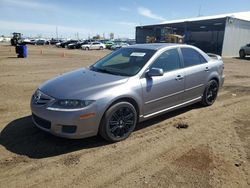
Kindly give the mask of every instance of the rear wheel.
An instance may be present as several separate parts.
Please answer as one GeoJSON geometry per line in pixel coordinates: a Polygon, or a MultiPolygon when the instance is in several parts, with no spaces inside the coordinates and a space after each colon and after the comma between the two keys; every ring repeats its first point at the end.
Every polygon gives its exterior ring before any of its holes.
{"type": "Polygon", "coordinates": [[[244,50],[240,50],[239,55],[241,59],[245,58],[246,54],[245,54],[244,50]]]}
{"type": "Polygon", "coordinates": [[[208,106],[212,105],[215,101],[217,97],[219,86],[217,81],[215,80],[210,80],[205,89],[201,103],[204,106],[208,106]]]}
{"type": "Polygon", "coordinates": [[[103,47],[101,45],[99,49],[102,50],[103,50],[103,47]]]}
{"type": "Polygon", "coordinates": [[[99,130],[100,135],[105,139],[112,142],[117,142],[125,139],[131,134],[135,127],[137,122],[137,113],[135,107],[131,104],[127,102],[119,102],[110,107],[105,113],[105,114],[101,122],[99,130]]]}
{"type": "Polygon", "coordinates": [[[89,50],[89,47],[86,47],[85,50],[89,50]]]}

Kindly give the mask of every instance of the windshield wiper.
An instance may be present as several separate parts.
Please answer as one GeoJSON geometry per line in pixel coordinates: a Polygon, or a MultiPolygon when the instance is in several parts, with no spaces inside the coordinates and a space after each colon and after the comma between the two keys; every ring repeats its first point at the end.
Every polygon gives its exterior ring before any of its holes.
{"type": "Polygon", "coordinates": [[[97,67],[92,66],[91,65],[90,70],[92,70],[96,72],[109,73],[111,73],[105,69],[95,68],[97,67]]]}
{"type": "Polygon", "coordinates": [[[127,76],[129,76],[127,74],[119,73],[110,71],[106,69],[102,69],[92,66],[91,65],[90,70],[92,70],[98,72],[106,73],[114,75],[127,76]]]}

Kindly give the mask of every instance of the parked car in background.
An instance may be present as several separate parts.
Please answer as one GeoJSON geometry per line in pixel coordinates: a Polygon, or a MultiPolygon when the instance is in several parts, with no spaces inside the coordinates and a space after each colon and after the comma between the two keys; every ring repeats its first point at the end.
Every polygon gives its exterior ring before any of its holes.
{"type": "Polygon", "coordinates": [[[118,43],[117,43],[111,46],[111,50],[116,50],[120,48],[129,46],[129,44],[122,42],[118,43]]]}
{"type": "Polygon", "coordinates": [[[88,44],[88,41],[79,41],[81,42],[72,43],[67,46],[68,49],[77,49],[81,48],[82,45],[87,44],[88,44]]]}
{"type": "Polygon", "coordinates": [[[119,49],[109,54],[88,68],[83,68],[57,77],[44,83],[36,90],[31,99],[31,105],[32,117],[35,125],[42,130],[62,137],[73,138],[81,138],[88,137],[99,134],[108,141],[115,142],[123,140],[127,138],[135,128],[138,123],[161,114],[198,102],[204,106],[210,106],[215,102],[219,89],[223,85],[224,79],[223,70],[224,66],[221,57],[213,54],[208,55],[199,49],[193,46],[180,44],[139,44],[119,49]]]}
{"type": "Polygon", "coordinates": [[[62,42],[62,40],[52,38],[52,39],[48,41],[48,44],[53,45],[55,45],[57,43],[62,42]]]}
{"type": "Polygon", "coordinates": [[[39,39],[34,41],[34,45],[45,45],[46,44],[46,40],[44,39],[39,39]]]}
{"type": "Polygon", "coordinates": [[[57,48],[58,47],[64,48],[68,46],[66,45],[70,45],[69,44],[78,42],[78,40],[70,40],[62,42],[56,44],[57,48]]]}
{"type": "Polygon", "coordinates": [[[81,48],[84,50],[99,50],[97,49],[101,50],[106,48],[105,44],[104,44],[100,42],[90,42],[90,43],[82,45],[81,48]]]}
{"type": "Polygon", "coordinates": [[[115,43],[111,41],[108,41],[104,43],[106,48],[108,49],[112,49],[111,48],[115,43]]]}
{"type": "Polygon", "coordinates": [[[250,55],[250,43],[246,45],[241,47],[239,53],[239,57],[243,59],[243,57],[244,59],[246,55],[250,55]]]}
{"type": "Polygon", "coordinates": [[[23,40],[23,44],[32,44],[32,39],[26,38],[24,39],[23,40]]]}

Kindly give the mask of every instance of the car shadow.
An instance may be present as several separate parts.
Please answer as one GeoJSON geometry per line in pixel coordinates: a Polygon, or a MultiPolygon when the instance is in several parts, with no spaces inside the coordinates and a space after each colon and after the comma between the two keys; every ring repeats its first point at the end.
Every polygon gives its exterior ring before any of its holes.
{"type": "Polygon", "coordinates": [[[250,56],[248,56],[244,58],[236,57],[234,57],[234,59],[243,60],[250,60],[250,56]]]}
{"type": "Polygon", "coordinates": [[[197,103],[186,107],[163,114],[150,119],[142,122],[137,125],[134,131],[137,131],[150,126],[154,125],[171,118],[187,112],[194,109],[205,108],[203,107],[197,103]]]}
{"type": "MultiPolygon", "coordinates": [[[[111,144],[103,139],[99,136],[89,137],[91,138],[79,139],[76,140],[60,138],[44,132],[35,127],[32,121],[31,116],[27,116],[15,120],[6,125],[4,129],[0,132],[0,144],[7,149],[7,150],[16,154],[28,156],[28,157],[38,159],[50,157],[68,153],[84,149],[99,147],[111,144]]],[[[167,119],[178,115],[186,112],[195,108],[199,108],[199,105],[194,105],[164,114],[143,122],[138,124],[135,130],[136,132],[146,127],[151,126],[167,119]]]]}
{"type": "Polygon", "coordinates": [[[109,143],[104,140],[99,136],[83,139],[74,140],[57,137],[42,131],[35,127],[32,121],[32,116],[27,116],[18,119],[11,122],[1,131],[0,138],[0,145],[4,146],[8,150],[14,153],[27,156],[31,158],[44,158],[63,154],[68,153],[82,149],[98,147],[109,144],[109,143]]]}

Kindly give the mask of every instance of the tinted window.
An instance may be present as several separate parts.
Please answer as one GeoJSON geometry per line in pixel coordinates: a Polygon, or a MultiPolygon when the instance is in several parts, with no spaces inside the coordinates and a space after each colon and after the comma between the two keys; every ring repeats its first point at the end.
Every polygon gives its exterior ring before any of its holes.
{"type": "Polygon", "coordinates": [[[164,52],[158,57],[151,67],[158,68],[164,69],[163,70],[164,72],[173,71],[171,70],[179,69],[180,67],[180,61],[179,54],[177,49],[172,49],[164,52]]]}
{"type": "Polygon", "coordinates": [[[198,52],[196,50],[189,48],[181,48],[182,53],[184,62],[184,66],[187,67],[196,65],[201,64],[206,62],[205,58],[198,52]]]}
{"type": "Polygon", "coordinates": [[[101,43],[96,42],[92,43],[95,45],[99,44],[101,43]]]}

